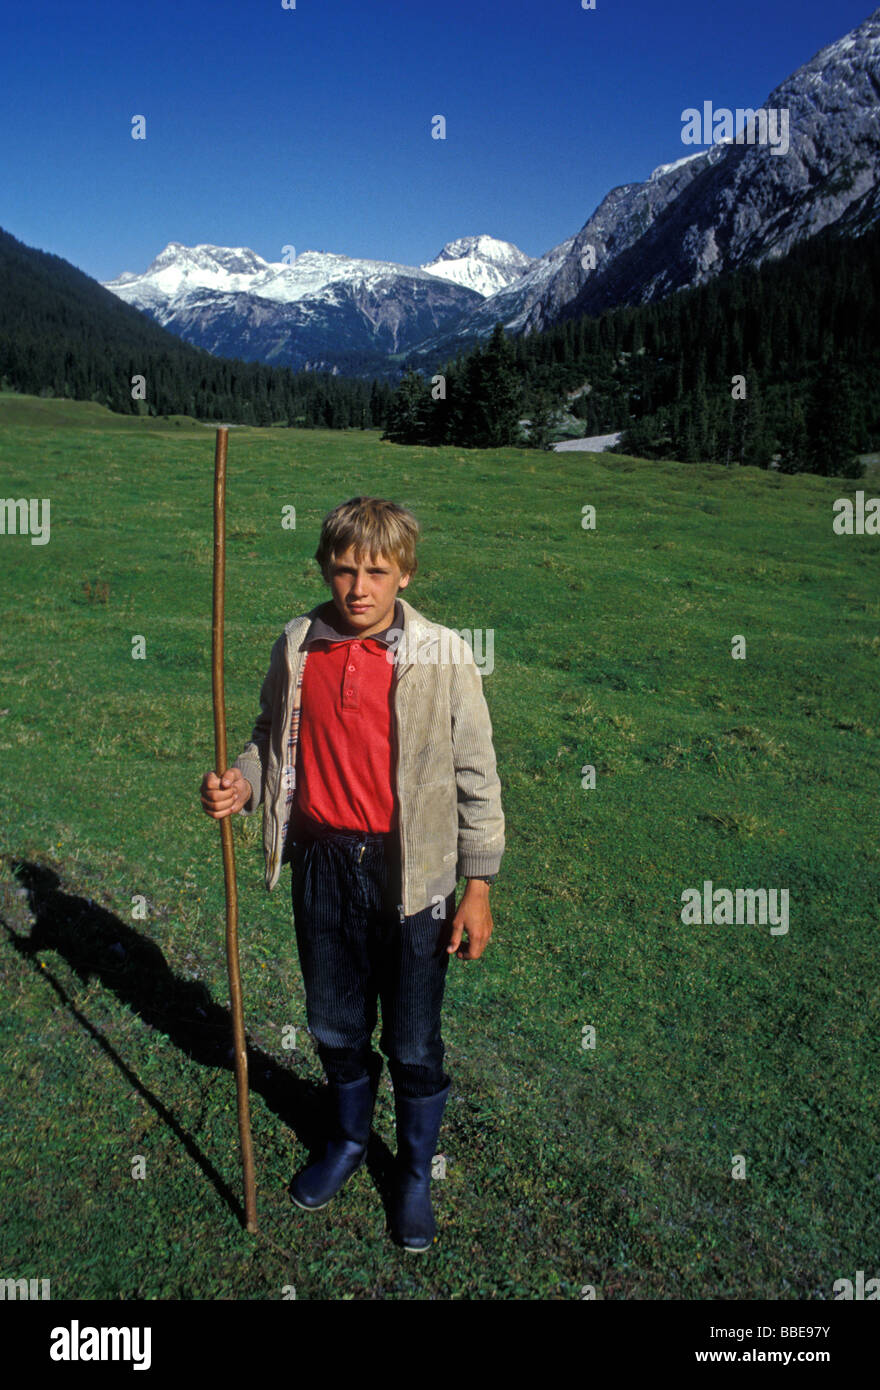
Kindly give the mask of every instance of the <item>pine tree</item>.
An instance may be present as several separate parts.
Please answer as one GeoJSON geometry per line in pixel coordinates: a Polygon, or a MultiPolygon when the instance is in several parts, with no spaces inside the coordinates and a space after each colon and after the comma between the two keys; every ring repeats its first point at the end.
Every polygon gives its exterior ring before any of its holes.
{"type": "Polygon", "coordinates": [[[550,450],[555,414],[552,398],[545,392],[539,394],[531,413],[531,425],[529,431],[529,444],[532,448],[542,450],[550,450]]]}
{"type": "Polygon", "coordinates": [[[781,472],[791,474],[807,471],[809,459],[809,438],[805,412],[801,399],[796,399],[791,404],[779,438],[781,447],[779,466],[781,472]]]}
{"type": "Polygon", "coordinates": [[[396,443],[407,444],[423,443],[427,431],[426,410],[426,387],[423,377],[411,368],[401,381],[389,407],[387,426],[382,438],[396,443]]]}
{"type": "Polygon", "coordinates": [[[861,477],[864,470],[856,455],[854,419],[855,412],[854,391],[851,373],[846,364],[827,358],[814,376],[807,410],[808,450],[812,471],[827,476],[861,477]]]}
{"type": "Polygon", "coordinates": [[[481,420],[478,447],[502,447],[518,443],[520,436],[521,388],[515,372],[513,351],[500,323],[496,323],[481,362],[480,380],[476,388],[480,393],[482,399],[473,403],[481,420]]]}

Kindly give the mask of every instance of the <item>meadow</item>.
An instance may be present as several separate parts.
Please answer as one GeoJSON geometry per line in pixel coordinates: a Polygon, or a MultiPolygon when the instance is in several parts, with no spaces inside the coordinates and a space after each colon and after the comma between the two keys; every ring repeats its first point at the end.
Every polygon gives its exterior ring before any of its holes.
{"type": "Polygon", "coordinates": [[[51,541],[0,535],[0,1277],[50,1278],[53,1299],[525,1299],[832,1299],[835,1280],[878,1273],[878,867],[880,537],[833,534],[832,502],[870,484],[604,455],[395,447],[371,432],[229,429],[226,684],[230,756],[248,739],[272,643],[288,619],[328,597],[313,556],[324,514],[359,492],[388,496],[414,510],[424,530],[408,600],[433,621],[494,631],[494,671],[486,677],[509,844],[491,898],[496,933],[481,963],[450,963],[443,1023],[452,1091],[439,1143],[447,1173],[433,1185],[440,1240],[417,1259],[388,1240],[382,1199],[394,1137],[392,1092],[384,1071],[368,1164],[322,1213],[295,1210],[285,1190],[316,1134],[322,1071],[308,1033],[290,910],[289,871],[265,894],[258,817],[235,817],[245,1011],[250,1057],[260,1233],[243,1230],[224,944],[224,893],[218,829],[199,808],[198,784],[214,758],[210,677],[213,430],[188,420],[124,419],[94,406],[0,394],[0,495],[51,499],[51,541]],[[682,923],[682,893],[710,879],[717,887],[788,889],[790,926],[682,923]],[[584,505],[596,507],[595,530],[581,527],[584,505]],[[280,524],[293,503],[296,529],[280,524]]]}

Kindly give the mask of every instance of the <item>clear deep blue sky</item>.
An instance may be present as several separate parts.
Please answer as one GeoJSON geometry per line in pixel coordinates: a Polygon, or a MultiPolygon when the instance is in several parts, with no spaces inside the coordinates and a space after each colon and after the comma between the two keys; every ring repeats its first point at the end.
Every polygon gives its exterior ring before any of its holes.
{"type": "Polygon", "coordinates": [[[870,0],[597,0],[596,11],[584,11],[579,0],[306,0],[285,11],[278,0],[165,0],[6,3],[0,21],[0,225],[22,241],[64,257],[100,280],[144,267],[170,240],[247,246],[276,261],[285,245],[414,264],[429,260],[453,237],[486,232],[538,255],[577,231],[608,190],[692,151],[681,144],[681,111],[710,98],[716,107],[759,106],[782,78],[873,12],[870,0]],[[447,140],[430,139],[430,119],[441,112],[447,119],[447,140]],[[131,140],[131,117],[147,117],[147,140],[131,140]]]}

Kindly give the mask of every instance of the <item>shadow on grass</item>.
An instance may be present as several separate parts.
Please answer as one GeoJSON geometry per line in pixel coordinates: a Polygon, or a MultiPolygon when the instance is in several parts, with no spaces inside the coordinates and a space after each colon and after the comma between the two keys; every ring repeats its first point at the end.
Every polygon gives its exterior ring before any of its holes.
{"type": "MultiPolygon", "coordinates": [[[[21,888],[20,894],[35,919],[28,936],[16,930],[1,916],[0,920],[13,947],[53,989],[69,1013],[95,1041],[174,1134],[243,1225],[245,1221],[243,1205],[213,1164],[160,1098],[145,1085],[98,1028],[80,1011],[65,988],[37,958],[40,952],[57,951],[84,985],[95,978],[148,1026],[167,1036],[176,1048],[202,1066],[234,1072],[231,1011],[214,1003],[205,985],[174,974],[157,945],[110,912],[86,898],[63,892],[57,874],[43,865],[4,856],[21,888]]],[[[322,1102],[326,1089],[302,1080],[264,1051],[247,1043],[249,1086],[312,1153],[321,1152],[326,1123],[322,1102]]],[[[391,1160],[387,1146],[372,1134],[366,1163],[387,1206],[391,1160]]]]}

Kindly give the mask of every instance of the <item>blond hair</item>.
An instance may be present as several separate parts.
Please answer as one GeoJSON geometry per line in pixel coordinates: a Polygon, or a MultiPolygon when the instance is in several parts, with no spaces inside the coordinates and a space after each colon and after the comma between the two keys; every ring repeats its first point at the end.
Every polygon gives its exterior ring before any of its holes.
{"type": "Polygon", "coordinates": [[[315,558],[320,566],[326,581],[329,577],[329,567],[352,546],[358,564],[365,555],[374,558],[383,556],[396,562],[403,574],[414,575],[417,569],[416,544],[419,533],[419,523],[411,512],[390,501],[373,497],[355,497],[335,508],[324,519],[315,558]]]}

